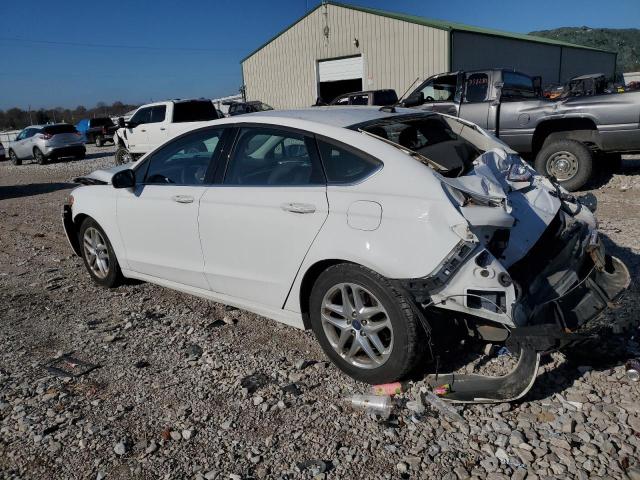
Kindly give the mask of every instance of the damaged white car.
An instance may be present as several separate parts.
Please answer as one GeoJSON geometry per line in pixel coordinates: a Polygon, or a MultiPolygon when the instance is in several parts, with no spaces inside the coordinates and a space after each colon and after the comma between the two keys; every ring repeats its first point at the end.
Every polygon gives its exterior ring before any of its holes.
{"type": "Polygon", "coordinates": [[[505,145],[471,123],[447,116],[394,108],[328,107],[291,111],[272,111],[224,119],[174,138],[131,165],[96,172],[80,179],[63,210],[63,221],[70,243],[97,284],[112,288],[125,277],[147,281],[237,307],[298,327],[312,329],[328,357],[347,374],[363,382],[382,383],[400,379],[442,346],[469,336],[507,345],[520,355],[517,368],[507,377],[440,376],[441,383],[450,382],[454,401],[505,400],[520,397],[533,384],[540,354],[576,340],[629,285],[629,274],[622,262],[605,254],[591,209],[538,174],[505,145]]]}

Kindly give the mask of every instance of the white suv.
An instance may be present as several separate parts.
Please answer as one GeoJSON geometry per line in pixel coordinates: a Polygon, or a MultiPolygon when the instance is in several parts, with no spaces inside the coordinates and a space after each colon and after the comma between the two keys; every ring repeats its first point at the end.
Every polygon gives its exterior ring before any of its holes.
{"type": "Polygon", "coordinates": [[[130,165],[92,173],[72,193],[72,203],[65,207],[64,223],[71,244],[96,283],[112,288],[124,277],[140,279],[237,307],[301,328],[312,328],[327,355],[347,374],[366,382],[383,383],[404,377],[423,355],[469,335],[497,342],[513,337],[522,345],[536,338],[536,350],[556,348],[588,324],[629,285],[629,273],[620,261],[606,255],[598,239],[593,215],[574,198],[534,172],[498,140],[469,123],[447,116],[402,109],[358,107],[322,107],[296,111],[275,111],[228,118],[181,135],[130,165]]]}

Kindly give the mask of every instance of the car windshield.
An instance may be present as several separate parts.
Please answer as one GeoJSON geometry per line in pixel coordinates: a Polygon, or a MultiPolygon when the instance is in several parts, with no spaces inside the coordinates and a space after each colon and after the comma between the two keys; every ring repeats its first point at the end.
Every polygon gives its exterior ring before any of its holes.
{"type": "Polygon", "coordinates": [[[77,131],[75,127],[71,125],[53,125],[44,127],[42,131],[43,133],[48,134],[54,135],[68,133],[76,133],[77,131]]]}
{"type": "Polygon", "coordinates": [[[482,153],[476,146],[456,133],[446,118],[436,115],[428,115],[417,117],[393,117],[362,126],[360,129],[406,151],[419,161],[437,170],[445,176],[453,177],[463,175],[469,171],[475,158],[482,153]]]}

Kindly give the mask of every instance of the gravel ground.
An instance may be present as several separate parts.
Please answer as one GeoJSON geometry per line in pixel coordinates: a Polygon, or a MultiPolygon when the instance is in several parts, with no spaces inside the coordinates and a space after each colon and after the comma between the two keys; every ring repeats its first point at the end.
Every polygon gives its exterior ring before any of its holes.
{"type": "MultiPolygon", "coordinates": [[[[639,355],[637,323],[631,333],[616,336],[578,358],[555,354],[546,358],[534,388],[520,403],[455,407],[465,420],[461,423],[421,403],[420,382],[415,382],[408,392],[395,398],[395,410],[387,420],[352,408],[347,399],[350,394],[367,392],[367,386],[352,381],[327,362],[311,333],[298,331],[264,318],[139,282],[108,291],[94,286],[79,259],[71,255],[60,224],[60,207],[73,177],[113,163],[113,147],[88,149],[88,159],[44,165],[0,163],[0,478],[194,478],[198,479],[295,478],[440,478],[445,479],[640,478],[640,384],[625,379],[623,358],[639,355]],[[68,380],[52,374],[44,366],[66,352],[100,367],[82,376],[68,380]]],[[[627,160],[621,173],[596,180],[591,189],[598,198],[601,227],[610,249],[627,263],[636,279],[640,270],[640,160],[627,160]]],[[[469,361],[460,370],[497,372],[513,359],[507,355],[484,356],[478,348],[463,357],[469,361]]],[[[609,314],[636,323],[640,291],[635,284],[618,309],[609,314]]]]}

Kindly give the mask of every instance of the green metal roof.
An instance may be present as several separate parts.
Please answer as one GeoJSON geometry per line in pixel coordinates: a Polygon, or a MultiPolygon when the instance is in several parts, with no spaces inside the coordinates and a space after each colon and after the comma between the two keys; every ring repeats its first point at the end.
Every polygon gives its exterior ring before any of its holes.
{"type": "MultiPolygon", "coordinates": [[[[499,37],[545,44],[603,52],[614,54],[612,51],[574,44],[567,42],[532,35],[516,33],[474,26],[459,23],[433,19],[409,14],[400,13],[330,1],[329,0],[326,4],[345,8],[412,23],[448,31],[457,31],[475,33],[499,37]]],[[[281,31],[249,54],[240,61],[243,62],[315,11],[324,5],[320,4],[295,22],[281,31]]]]}

